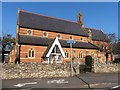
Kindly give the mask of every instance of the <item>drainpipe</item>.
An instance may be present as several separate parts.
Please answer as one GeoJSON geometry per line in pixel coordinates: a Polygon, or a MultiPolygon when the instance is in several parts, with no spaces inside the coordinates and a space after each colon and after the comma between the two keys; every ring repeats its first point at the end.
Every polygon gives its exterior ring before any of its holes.
{"type": "Polygon", "coordinates": [[[18,46],[17,49],[17,53],[15,63],[18,64],[16,63],[20,64],[20,51],[21,45],[16,45],[18,46]]]}
{"type": "Polygon", "coordinates": [[[21,49],[21,45],[20,43],[18,51],[19,51],[18,55],[19,54],[18,62],[20,65],[20,53],[21,49]]]}

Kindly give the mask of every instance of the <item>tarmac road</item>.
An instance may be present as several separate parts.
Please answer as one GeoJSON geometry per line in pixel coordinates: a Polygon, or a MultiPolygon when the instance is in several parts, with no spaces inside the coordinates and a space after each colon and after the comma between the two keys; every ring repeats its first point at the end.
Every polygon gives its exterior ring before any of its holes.
{"type": "MultiPolygon", "coordinates": [[[[77,76],[65,78],[55,78],[47,79],[49,78],[41,79],[18,79],[6,80],[2,80],[2,87],[3,89],[1,90],[5,90],[5,87],[8,90],[35,90],[32,88],[38,88],[38,90],[41,89],[39,90],[44,89],[42,90],[49,88],[49,90],[57,90],[53,88],[59,88],[57,89],[61,90],[62,87],[62,90],[67,90],[69,88],[69,90],[70,90],[70,88],[75,89],[94,90],[108,90],[113,87],[119,85],[118,82],[119,78],[118,77],[118,73],[83,73],[81,74],[77,76]],[[52,87],[53,89],[51,89],[52,87]],[[16,88],[18,89],[15,89],[16,88]]],[[[116,89],[116,90],[120,90],[120,89],[116,89]]],[[[113,90],[112,88],[111,90],[113,90]]]]}

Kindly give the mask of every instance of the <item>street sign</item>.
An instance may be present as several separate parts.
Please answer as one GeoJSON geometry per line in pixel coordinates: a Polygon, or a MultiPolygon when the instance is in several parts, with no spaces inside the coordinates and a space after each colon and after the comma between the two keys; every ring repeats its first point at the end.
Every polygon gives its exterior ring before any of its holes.
{"type": "Polygon", "coordinates": [[[70,75],[73,76],[72,73],[72,66],[73,68],[72,63],[72,44],[73,44],[77,43],[73,40],[67,40],[67,43],[71,44],[70,45],[70,52],[71,64],[70,63],[71,67],[71,70],[70,75]]]}
{"type": "Polygon", "coordinates": [[[75,44],[76,42],[73,40],[67,40],[67,43],[71,44],[75,44]]]}

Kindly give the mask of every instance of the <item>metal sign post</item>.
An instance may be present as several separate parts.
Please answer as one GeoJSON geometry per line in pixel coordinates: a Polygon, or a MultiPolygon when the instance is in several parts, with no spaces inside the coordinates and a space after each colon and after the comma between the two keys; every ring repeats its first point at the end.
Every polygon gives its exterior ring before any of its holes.
{"type": "Polygon", "coordinates": [[[66,42],[70,44],[70,54],[71,64],[70,62],[71,69],[70,76],[74,76],[72,74],[72,44],[73,44],[77,43],[73,40],[69,40],[66,42]]]}
{"type": "Polygon", "coordinates": [[[72,73],[72,43],[70,43],[70,52],[71,64],[71,76],[73,76],[72,73]]]}

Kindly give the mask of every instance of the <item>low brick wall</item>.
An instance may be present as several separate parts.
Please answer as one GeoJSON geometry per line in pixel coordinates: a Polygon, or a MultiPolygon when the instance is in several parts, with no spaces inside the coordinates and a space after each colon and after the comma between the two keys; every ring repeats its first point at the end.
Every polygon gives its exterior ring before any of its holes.
{"type": "Polygon", "coordinates": [[[119,72],[120,70],[119,71],[120,65],[120,64],[107,63],[109,64],[98,62],[100,63],[97,62],[95,63],[94,64],[94,72],[97,73],[108,73],[119,72]]]}
{"type": "MultiPolygon", "coordinates": [[[[50,65],[50,64],[34,63],[23,63],[19,64],[9,63],[4,63],[6,64],[1,64],[2,66],[2,71],[0,73],[2,73],[2,77],[0,78],[4,79],[8,79],[19,78],[46,78],[61,77],[69,77],[70,75],[70,65],[69,63],[57,64],[50,65]]],[[[79,73],[79,67],[75,65],[73,66],[76,68],[77,72],[78,75],[79,73]]],[[[75,74],[74,72],[73,74],[75,74]]]]}

